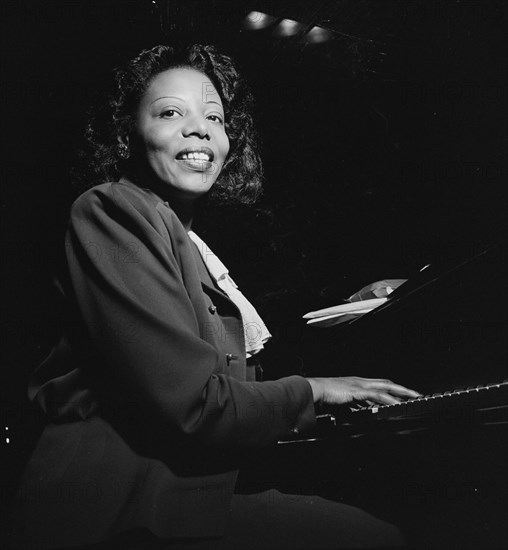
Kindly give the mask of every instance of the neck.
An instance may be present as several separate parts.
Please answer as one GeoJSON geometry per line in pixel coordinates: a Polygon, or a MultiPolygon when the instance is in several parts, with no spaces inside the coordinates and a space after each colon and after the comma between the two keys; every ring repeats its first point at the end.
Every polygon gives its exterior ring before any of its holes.
{"type": "Polygon", "coordinates": [[[194,214],[194,201],[173,199],[173,200],[168,201],[171,206],[175,212],[187,232],[191,230],[194,214]]]}

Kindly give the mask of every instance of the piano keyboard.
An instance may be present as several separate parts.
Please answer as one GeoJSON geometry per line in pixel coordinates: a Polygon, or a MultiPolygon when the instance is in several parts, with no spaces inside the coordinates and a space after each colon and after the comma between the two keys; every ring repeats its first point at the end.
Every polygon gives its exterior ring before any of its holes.
{"type": "Polygon", "coordinates": [[[317,441],[336,435],[355,437],[369,433],[376,433],[381,425],[373,420],[385,420],[397,426],[401,422],[410,422],[412,426],[405,426],[414,429],[421,429],[428,424],[427,420],[440,423],[444,421],[453,423],[489,425],[508,425],[508,380],[498,383],[454,390],[420,397],[392,405],[377,405],[357,408],[329,407],[330,411],[316,416],[317,425],[310,437],[281,440],[279,444],[308,442],[317,441]]]}
{"type": "Polygon", "coordinates": [[[367,416],[383,419],[437,414],[443,412],[469,408],[478,409],[482,407],[508,407],[508,380],[499,383],[461,389],[428,395],[391,405],[375,405],[351,409],[352,417],[367,416]]]}

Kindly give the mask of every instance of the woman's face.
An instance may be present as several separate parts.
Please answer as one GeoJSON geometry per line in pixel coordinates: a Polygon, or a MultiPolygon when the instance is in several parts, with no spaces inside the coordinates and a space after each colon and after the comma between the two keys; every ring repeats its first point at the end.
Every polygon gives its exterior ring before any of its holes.
{"type": "Polygon", "coordinates": [[[167,186],[170,196],[177,199],[196,199],[208,192],[218,177],[229,150],[229,140],[225,130],[224,110],[220,96],[207,76],[200,72],[190,68],[174,68],[161,73],[154,78],[141,100],[138,109],[136,120],[137,146],[136,151],[142,172],[167,186]]]}

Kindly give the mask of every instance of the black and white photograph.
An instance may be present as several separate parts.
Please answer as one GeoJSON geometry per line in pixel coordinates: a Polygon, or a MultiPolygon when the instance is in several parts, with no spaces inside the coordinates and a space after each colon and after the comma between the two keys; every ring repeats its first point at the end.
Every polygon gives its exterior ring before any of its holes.
{"type": "Polygon", "coordinates": [[[10,550],[498,550],[508,548],[508,367],[506,214],[508,210],[507,1],[493,0],[3,0],[1,7],[1,87],[2,175],[0,184],[2,278],[0,546],[10,550]]]}

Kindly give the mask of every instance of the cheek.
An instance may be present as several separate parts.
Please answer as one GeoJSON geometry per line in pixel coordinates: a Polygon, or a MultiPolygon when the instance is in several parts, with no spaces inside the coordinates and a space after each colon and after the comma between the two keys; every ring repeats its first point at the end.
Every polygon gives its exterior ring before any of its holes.
{"type": "Polygon", "coordinates": [[[149,153],[162,151],[166,148],[170,138],[167,134],[166,128],[157,124],[151,123],[146,123],[139,126],[138,129],[137,136],[145,151],[149,153]]]}
{"type": "Polygon", "coordinates": [[[166,136],[162,130],[158,132],[153,132],[147,137],[146,142],[147,150],[154,153],[161,154],[168,154],[170,150],[169,145],[171,141],[169,136],[166,136]]]}
{"type": "Polygon", "coordinates": [[[149,163],[153,165],[157,165],[166,163],[168,159],[172,158],[173,153],[170,145],[171,141],[169,137],[165,136],[161,131],[157,133],[153,133],[145,138],[144,143],[146,156],[149,163]]]}
{"type": "Polygon", "coordinates": [[[221,146],[221,151],[224,158],[225,159],[226,159],[230,149],[230,144],[228,136],[225,132],[222,137],[221,146]]]}
{"type": "Polygon", "coordinates": [[[144,160],[147,166],[157,177],[165,179],[168,175],[168,174],[173,172],[172,164],[168,161],[171,159],[169,151],[166,143],[158,139],[147,139],[144,143],[145,148],[143,156],[144,156],[144,160]]]}

